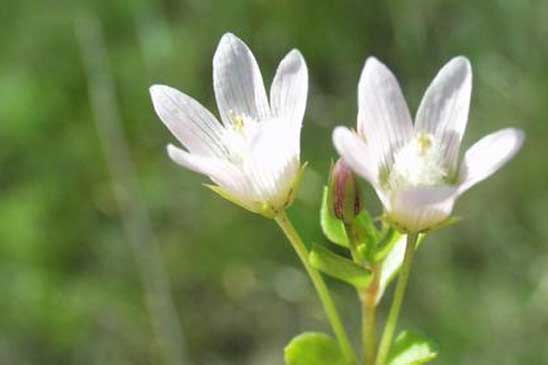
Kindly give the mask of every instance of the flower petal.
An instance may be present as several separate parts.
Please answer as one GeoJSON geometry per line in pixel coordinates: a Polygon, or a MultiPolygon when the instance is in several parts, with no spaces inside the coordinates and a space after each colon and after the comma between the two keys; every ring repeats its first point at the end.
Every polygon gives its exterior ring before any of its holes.
{"type": "Polygon", "coordinates": [[[171,159],[178,164],[195,172],[206,175],[214,182],[225,189],[232,194],[239,197],[245,196],[249,190],[249,185],[239,169],[225,160],[201,156],[189,153],[171,144],[167,146],[168,155],[171,159]]]}
{"type": "Polygon", "coordinates": [[[306,106],[308,87],[308,72],[306,64],[302,55],[298,50],[291,50],[284,58],[279,65],[270,90],[270,99],[272,116],[287,119],[300,128],[302,123],[306,106]]]}
{"type": "Polygon", "coordinates": [[[460,168],[458,193],[461,194],[477,183],[487,178],[499,169],[517,153],[523,144],[525,136],[524,132],[518,129],[511,128],[507,128],[488,135],[477,142],[471,147],[467,151],[460,168]]]}
{"type": "Polygon", "coordinates": [[[366,144],[360,136],[345,127],[336,127],[333,133],[333,142],[337,151],[352,170],[370,182],[373,186],[377,187],[379,185],[378,176],[377,164],[371,152],[369,144],[366,144]]]}
{"type": "Polygon", "coordinates": [[[222,141],[222,126],[212,114],[194,99],[175,89],[164,85],[155,85],[150,88],[150,92],[154,108],[158,116],[175,137],[191,152],[197,154],[207,156],[223,156],[226,150],[222,141]]]}
{"type": "Polygon", "coordinates": [[[417,111],[415,128],[416,132],[425,132],[434,135],[444,148],[444,157],[449,171],[454,172],[457,166],[459,150],[462,138],[464,134],[468,118],[469,109],[472,86],[472,72],[470,63],[467,58],[460,56],[452,59],[441,69],[428,88],[417,111]]]}
{"type": "Polygon", "coordinates": [[[413,188],[403,191],[394,192],[391,197],[388,211],[389,219],[402,230],[408,232],[420,232],[432,228],[441,223],[450,216],[457,196],[457,188],[452,186],[443,186],[441,187],[423,187],[413,188]]]}
{"type": "Polygon", "coordinates": [[[255,58],[245,43],[231,33],[225,33],[221,39],[213,59],[213,73],[214,89],[218,107],[224,125],[231,125],[235,117],[247,116],[257,120],[263,120],[269,116],[270,110],[261,74],[255,58]]]}
{"type": "Polygon", "coordinates": [[[391,166],[393,159],[392,152],[402,146],[413,133],[413,129],[411,117],[397,80],[389,69],[375,58],[369,57],[366,62],[361,75],[358,87],[358,102],[359,106],[358,121],[358,132],[364,136],[371,151],[374,155],[379,168],[391,166]]]}
{"type": "Polygon", "coordinates": [[[300,164],[299,153],[299,137],[291,133],[294,126],[288,120],[273,120],[261,122],[261,127],[251,144],[249,154],[243,164],[243,170],[250,182],[257,200],[270,203],[276,209],[282,208],[287,201],[294,181],[299,171],[300,164]]]}

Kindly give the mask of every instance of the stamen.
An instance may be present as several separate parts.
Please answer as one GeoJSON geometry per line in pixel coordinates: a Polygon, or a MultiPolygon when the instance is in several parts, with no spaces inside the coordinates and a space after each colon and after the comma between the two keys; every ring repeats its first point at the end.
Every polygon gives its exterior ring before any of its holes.
{"type": "Polygon", "coordinates": [[[426,133],[421,133],[416,137],[417,139],[417,144],[421,155],[425,155],[432,146],[433,143],[432,136],[426,133]]]}
{"type": "Polygon", "coordinates": [[[244,114],[237,114],[231,110],[229,113],[231,124],[225,127],[225,134],[223,138],[228,150],[227,157],[232,163],[240,164],[244,161],[249,152],[251,142],[257,132],[258,132],[259,124],[256,120],[244,114]]]}
{"type": "Polygon", "coordinates": [[[244,127],[244,118],[241,116],[236,116],[232,117],[232,119],[233,124],[232,125],[235,131],[239,132],[243,132],[242,131],[244,127]]]}
{"type": "Polygon", "coordinates": [[[387,189],[392,190],[398,190],[413,187],[421,187],[445,185],[447,178],[447,169],[444,163],[443,149],[431,134],[423,133],[419,133],[399,150],[395,153],[394,162],[389,172],[387,180],[385,184],[387,189]]]}

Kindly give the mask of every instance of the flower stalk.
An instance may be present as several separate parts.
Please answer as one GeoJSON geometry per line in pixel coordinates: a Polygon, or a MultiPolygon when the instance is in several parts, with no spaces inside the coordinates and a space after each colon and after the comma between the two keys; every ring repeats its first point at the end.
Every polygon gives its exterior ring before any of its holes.
{"type": "Polygon", "coordinates": [[[376,298],[379,285],[379,273],[377,268],[373,268],[373,278],[368,288],[364,292],[361,298],[362,304],[362,331],[363,345],[365,353],[364,365],[374,365],[377,349],[377,337],[376,333],[377,319],[377,307],[376,298]]]}
{"type": "Polygon", "coordinates": [[[357,248],[359,244],[359,239],[355,229],[351,224],[345,224],[345,228],[350,244],[350,249],[354,262],[363,266],[367,266],[371,269],[372,275],[371,281],[367,287],[358,291],[358,296],[361,302],[362,328],[362,344],[364,352],[364,365],[374,365],[376,353],[376,344],[377,346],[376,333],[377,305],[376,300],[377,292],[379,285],[379,272],[377,267],[372,267],[366,263],[358,252],[357,248]]]}
{"type": "Polygon", "coordinates": [[[300,236],[287,216],[285,212],[281,212],[275,219],[278,224],[288,239],[296,252],[307,272],[316,290],[335,335],[339,343],[341,350],[348,362],[354,364],[357,360],[356,356],[348,338],[345,328],[341,320],[334,302],[322,277],[318,271],[311,267],[308,261],[308,252],[300,236]]]}
{"type": "Polygon", "coordinates": [[[376,361],[376,365],[385,365],[386,360],[391,346],[394,333],[396,328],[399,315],[407,286],[413,260],[418,234],[408,234],[404,259],[397,283],[393,300],[382,336],[376,361]]]}

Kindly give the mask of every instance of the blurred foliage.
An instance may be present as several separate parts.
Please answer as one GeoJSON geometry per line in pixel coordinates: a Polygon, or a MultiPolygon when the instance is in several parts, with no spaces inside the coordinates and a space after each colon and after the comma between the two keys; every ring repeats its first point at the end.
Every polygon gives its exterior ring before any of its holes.
{"type": "MultiPolygon", "coordinates": [[[[466,147],[490,131],[512,125],[525,129],[529,137],[520,155],[495,177],[473,189],[458,204],[456,211],[463,221],[429,237],[417,257],[400,327],[420,328],[440,342],[440,355],[434,364],[548,364],[548,223],[548,169],[545,152],[547,139],[548,59],[548,2],[539,0],[439,1],[280,1],[140,0],[58,1],[6,0],[0,12],[0,289],[0,364],[160,364],[160,349],[151,327],[138,267],[125,237],[106,164],[93,121],[80,49],[74,31],[80,15],[99,17],[103,26],[128,143],[139,175],[140,198],[149,207],[185,336],[187,354],[194,364],[282,364],[284,344],[302,330],[328,330],[319,304],[293,252],[273,223],[227,203],[203,187],[204,178],[175,166],[165,156],[164,145],[174,139],[153,114],[147,86],[161,82],[183,90],[216,111],[211,83],[211,59],[220,35],[230,30],[252,47],[268,84],[281,57],[293,47],[301,49],[310,69],[310,93],[302,141],[302,158],[310,162],[303,189],[290,212],[308,242],[323,240],[318,224],[321,193],[334,152],[329,137],[335,124],[355,124],[357,79],[366,56],[375,55],[389,65],[398,76],[413,111],[436,71],[451,57],[460,53],[470,57],[474,70],[474,90],[466,147]]],[[[347,323],[357,339],[359,332],[358,307],[352,290],[330,281],[347,323]]],[[[378,202],[367,187],[367,205],[378,214],[378,202]]]]}

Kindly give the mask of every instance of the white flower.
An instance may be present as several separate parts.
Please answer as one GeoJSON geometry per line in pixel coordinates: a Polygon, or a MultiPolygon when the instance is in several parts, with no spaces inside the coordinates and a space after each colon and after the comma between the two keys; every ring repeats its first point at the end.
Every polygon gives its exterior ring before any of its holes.
{"type": "Polygon", "coordinates": [[[308,85],[308,75],[305,61],[298,50],[291,50],[279,64],[270,91],[270,104],[267,97],[260,70],[252,53],[246,45],[233,34],[227,33],[221,39],[213,59],[213,80],[215,95],[222,123],[194,99],[170,87],[159,85],[151,86],[150,91],[156,113],[186,150],[171,145],[167,147],[170,158],[178,164],[209,177],[217,186],[209,186],[224,197],[254,212],[272,217],[291,203],[300,174],[300,132],[306,104],[308,85]]]}
{"type": "Polygon", "coordinates": [[[485,137],[469,148],[459,166],[459,149],[467,123],[471,91],[472,75],[470,62],[463,56],[452,59],[442,68],[427,90],[420,105],[413,125],[409,111],[396,79],[387,67],[374,58],[369,58],[366,62],[358,85],[358,99],[359,105],[357,134],[343,127],[337,127],[333,134],[334,146],[352,169],[370,182],[375,189],[384,207],[388,219],[402,231],[418,232],[430,229],[441,223],[450,216],[456,199],[469,188],[493,174],[515,155],[523,143],[524,135],[522,131],[511,128],[500,130],[485,137]]]}

